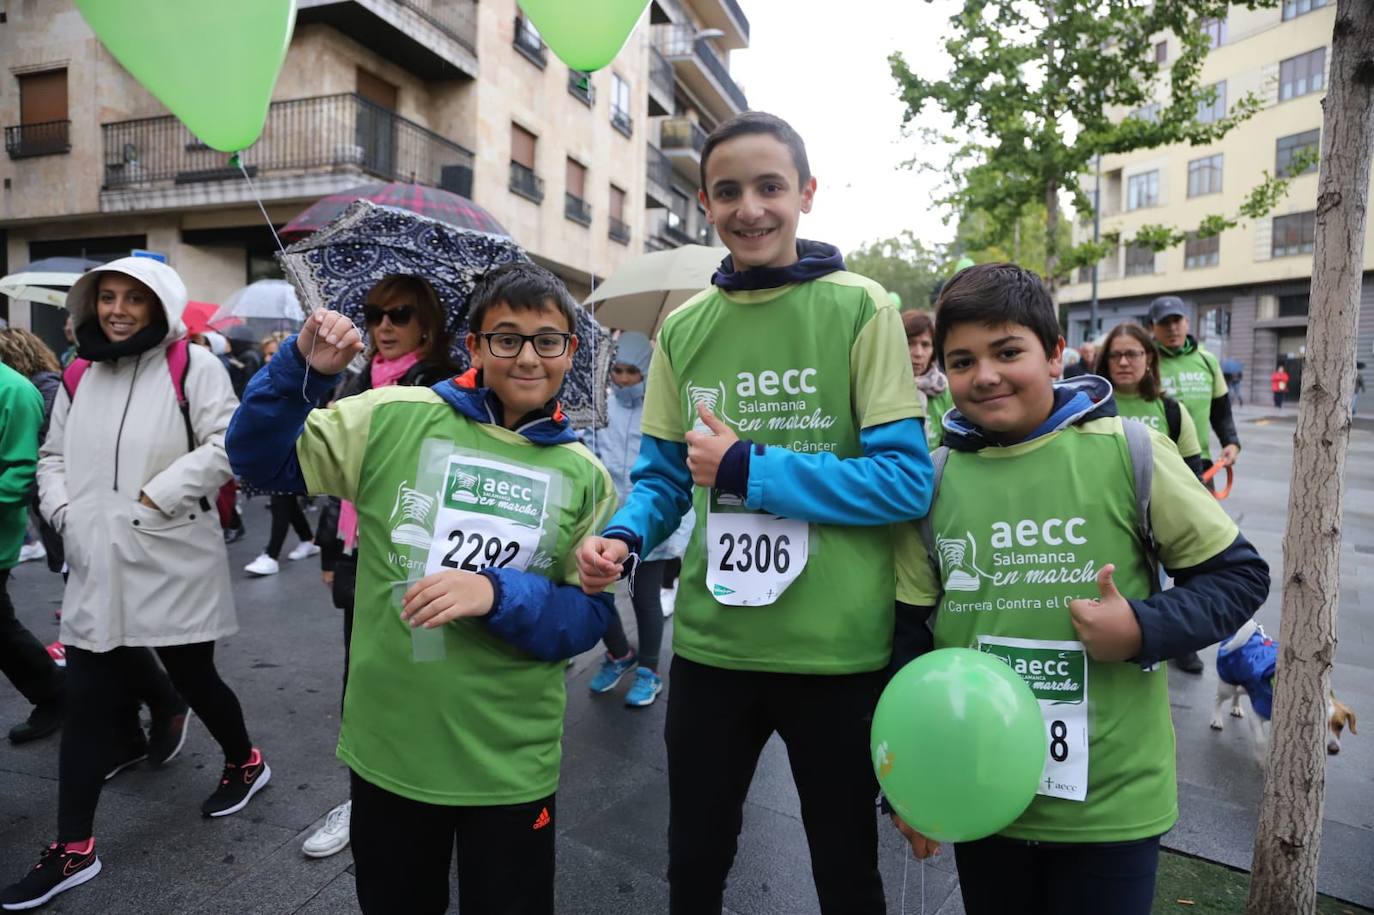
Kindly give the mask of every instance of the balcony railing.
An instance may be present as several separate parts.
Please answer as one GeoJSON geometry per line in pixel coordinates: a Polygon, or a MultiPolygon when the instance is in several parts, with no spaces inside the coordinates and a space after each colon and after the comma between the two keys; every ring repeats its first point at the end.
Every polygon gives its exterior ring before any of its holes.
{"type": "Polygon", "coordinates": [[[674,80],[672,66],[657,47],[650,45],[650,62],[649,75],[652,86],[670,100],[674,94],[674,80]]]}
{"type": "Polygon", "coordinates": [[[476,52],[477,10],[476,0],[396,0],[399,5],[409,9],[474,53],[476,52]]]}
{"type": "Polygon", "coordinates": [[[9,155],[13,159],[68,153],[71,149],[69,133],[70,120],[61,120],[9,126],[5,128],[6,149],[9,155]]]}
{"type": "Polygon", "coordinates": [[[633,133],[633,119],[629,112],[621,109],[612,109],[611,114],[611,123],[613,127],[627,137],[632,137],[633,133]]]}
{"type": "Polygon", "coordinates": [[[707,41],[696,37],[697,31],[693,26],[684,24],[662,24],[654,26],[654,43],[667,58],[693,57],[712,75],[725,93],[740,111],[748,108],[746,95],[736,84],[725,65],[707,41]]]}
{"type": "MultiPolygon", "coordinates": [[[[322,169],[355,169],[392,181],[404,181],[441,186],[446,171],[456,166],[472,169],[474,153],[419,125],[352,93],[273,102],[261,137],[240,158],[251,175],[300,173],[322,169]]],[[[104,189],[109,190],[144,187],[154,182],[169,181],[178,184],[235,179],[240,173],[228,165],[226,155],[206,147],[173,115],[102,124],[104,152],[104,189]]]]}
{"type": "Polygon", "coordinates": [[[668,118],[661,123],[660,142],[663,149],[682,150],[690,149],[699,155],[703,150],[707,134],[698,124],[686,118],[668,118]]]}
{"type": "Polygon", "coordinates": [[[730,11],[733,17],[740,26],[746,41],[749,37],[750,29],[750,24],[737,0],[723,0],[724,4],[730,11]]]}
{"type": "Polygon", "coordinates": [[[628,245],[631,239],[631,231],[629,225],[622,220],[614,217],[610,217],[608,233],[609,238],[622,244],[628,245]]]}
{"type": "Polygon", "coordinates": [[[516,15],[515,22],[513,46],[520,53],[541,69],[545,68],[547,64],[547,48],[535,27],[523,15],[516,15]]]}
{"type": "Polygon", "coordinates": [[[668,193],[671,186],[672,166],[671,162],[665,154],[650,142],[646,146],[646,169],[650,195],[661,201],[659,205],[666,203],[668,193]]]}
{"type": "Polygon", "coordinates": [[[590,204],[582,198],[569,193],[565,193],[565,218],[585,226],[590,226],[592,219],[592,212],[590,204]]]}
{"type": "Polygon", "coordinates": [[[544,198],[544,181],[531,169],[517,162],[511,160],[509,189],[513,192],[539,204],[544,198]]]}
{"type": "Polygon", "coordinates": [[[595,92],[590,73],[570,69],[568,77],[568,92],[590,107],[595,103],[595,92]]]}

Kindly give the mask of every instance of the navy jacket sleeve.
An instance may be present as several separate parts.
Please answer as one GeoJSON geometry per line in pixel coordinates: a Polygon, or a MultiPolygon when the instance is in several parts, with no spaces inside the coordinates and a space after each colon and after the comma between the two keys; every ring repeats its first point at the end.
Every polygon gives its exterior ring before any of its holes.
{"type": "Polygon", "coordinates": [[[255,374],[248,384],[241,404],[233,416],[226,434],[225,445],[234,475],[258,488],[278,493],[303,493],[307,489],[295,448],[296,441],[314,404],[329,393],[338,378],[307,371],[307,364],[296,347],[296,336],[283,342],[265,370],[255,374]]]}
{"type": "MultiPolygon", "coordinates": [[[[1240,444],[1232,410],[1229,394],[1214,398],[1211,402],[1209,417],[1212,428],[1223,446],[1234,445],[1239,446],[1240,444]]],[[[1204,430],[1198,430],[1201,436],[1204,430]]]]}
{"type": "Polygon", "coordinates": [[[889,678],[907,664],[924,654],[934,649],[933,633],[929,620],[935,607],[914,605],[896,601],[894,609],[894,632],[892,654],[887,674],[889,678]]]}
{"type": "Polygon", "coordinates": [[[1136,661],[1149,664],[1201,649],[1228,638],[1258,611],[1269,594],[1270,578],[1268,565],[1242,535],[1238,535],[1228,548],[1205,562],[1189,568],[1166,570],[1174,580],[1174,587],[1145,599],[1130,601],[1142,631],[1141,649],[1136,661]]]}
{"type": "Polygon", "coordinates": [[[542,576],[514,569],[490,568],[481,572],[492,584],[494,592],[493,609],[484,619],[491,630],[505,641],[543,661],[557,661],[575,656],[595,646],[603,637],[614,609],[613,594],[586,595],[579,587],[557,584],[542,576]]]}

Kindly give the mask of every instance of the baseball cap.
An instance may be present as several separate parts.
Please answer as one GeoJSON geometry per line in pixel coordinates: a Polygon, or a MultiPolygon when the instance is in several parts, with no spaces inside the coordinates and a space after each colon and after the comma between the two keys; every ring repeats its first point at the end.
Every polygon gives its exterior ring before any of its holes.
{"type": "Polygon", "coordinates": [[[1149,320],[1151,324],[1158,323],[1166,318],[1178,316],[1188,318],[1191,314],[1191,310],[1179,296],[1168,295],[1157,298],[1152,301],[1149,310],[1149,320]]]}

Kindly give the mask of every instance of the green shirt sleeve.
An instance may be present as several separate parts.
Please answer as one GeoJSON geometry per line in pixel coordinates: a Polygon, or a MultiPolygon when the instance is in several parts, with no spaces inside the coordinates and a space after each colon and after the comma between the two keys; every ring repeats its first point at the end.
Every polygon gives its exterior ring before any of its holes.
{"type": "Polygon", "coordinates": [[[661,334],[650,368],[646,386],[644,407],[641,420],[641,432],[666,441],[685,442],[685,426],[678,383],[671,361],[671,357],[665,335],[661,334]]]}
{"type": "Polygon", "coordinates": [[[867,292],[875,301],[876,311],[859,332],[851,348],[850,370],[853,408],[859,429],[924,415],[913,383],[909,353],[900,317],[881,287],[867,292]]]}
{"type": "Polygon", "coordinates": [[[583,445],[570,445],[583,452],[593,471],[587,475],[587,490],[583,495],[583,505],[570,541],[571,547],[560,568],[561,580],[564,584],[581,586],[576,556],[577,549],[587,537],[604,529],[618,504],[618,497],[611,478],[603,465],[583,445]]]}
{"type": "Polygon", "coordinates": [[[1195,424],[1188,410],[1179,404],[1180,426],[1177,448],[1179,455],[1184,458],[1199,456],[1202,452],[1195,424]]]}
{"type": "Polygon", "coordinates": [[[329,494],[351,501],[356,500],[362,466],[369,439],[373,408],[389,388],[340,399],[328,408],[312,410],[296,443],[297,455],[309,494],[329,494]]]}
{"type": "Polygon", "coordinates": [[[1150,517],[1161,560],[1169,568],[1187,568],[1201,564],[1226,550],[1239,534],[1239,530],[1214,497],[1198,481],[1167,437],[1151,430],[1154,459],[1154,472],[1151,492],[1150,517]]]}
{"type": "Polygon", "coordinates": [[[941,593],[937,572],[931,565],[930,559],[922,542],[916,521],[892,525],[896,579],[896,601],[917,606],[934,606],[939,600],[941,593]]]}

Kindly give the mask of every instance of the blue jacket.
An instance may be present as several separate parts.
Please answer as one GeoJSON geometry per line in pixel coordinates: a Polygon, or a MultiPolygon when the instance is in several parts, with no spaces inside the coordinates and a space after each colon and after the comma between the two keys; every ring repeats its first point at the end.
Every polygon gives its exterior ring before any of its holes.
{"type": "MultiPolygon", "coordinates": [[[[292,337],[285,341],[267,367],[252,378],[226,433],[225,446],[235,474],[256,486],[276,492],[306,492],[306,484],[294,445],[315,402],[328,393],[338,378],[308,371],[292,337]]],[[[579,587],[558,584],[540,575],[507,568],[481,571],[491,582],[494,590],[493,609],[482,619],[495,634],[543,661],[562,660],[592,648],[601,640],[615,607],[611,594],[585,595],[579,587]]],[[[489,388],[477,386],[475,372],[460,379],[448,379],[431,387],[459,414],[477,423],[497,424],[502,412],[500,402],[489,388]]],[[[537,445],[552,445],[576,440],[576,434],[555,403],[522,418],[515,430],[537,445]]]]}

